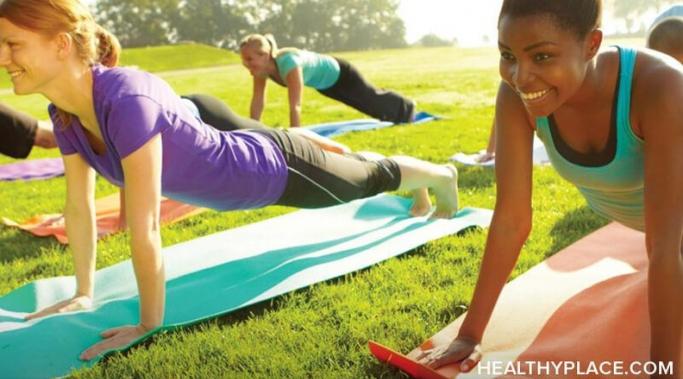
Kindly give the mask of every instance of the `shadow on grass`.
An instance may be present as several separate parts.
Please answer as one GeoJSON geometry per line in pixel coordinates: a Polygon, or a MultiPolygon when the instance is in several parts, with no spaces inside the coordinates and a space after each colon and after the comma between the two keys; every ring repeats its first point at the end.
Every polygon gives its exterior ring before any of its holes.
{"type": "Polygon", "coordinates": [[[52,238],[44,237],[37,237],[17,229],[6,227],[0,227],[0,263],[4,264],[8,264],[21,259],[32,259],[41,256],[43,251],[48,248],[55,248],[59,246],[58,242],[52,238]]]}
{"type": "Polygon", "coordinates": [[[495,185],[495,172],[493,169],[481,167],[458,167],[459,175],[458,180],[460,189],[470,189],[468,188],[482,189],[491,187],[495,185]]]}
{"type": "Polygon", "coordinates": [[[554,224],[550,232],[553,242],[552,247],[549,248],[545,255],[545,259],[599,228],[609,223],[609,221],[598,215],[587,206],[583,206],[565,214],[561,220],[554,224]]]}

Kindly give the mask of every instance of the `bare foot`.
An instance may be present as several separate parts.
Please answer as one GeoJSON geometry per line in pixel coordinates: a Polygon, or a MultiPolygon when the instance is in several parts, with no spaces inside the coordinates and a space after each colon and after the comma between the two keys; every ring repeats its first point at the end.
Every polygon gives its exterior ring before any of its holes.
{"type": "Polygon", "coordinates": [[[443,218],[448,219],[452,217],[458,208],[458,173],[456,168],[450,164],[444,165],[444,166],[450,174],[447,178],[446,176],[442,184],[433,188],[437,204],[434,212],[431,217],[434,218],[443,218]]]}
{"type": "Polygon", "coordinates": [[[427,188],[420,188],[412,191],[413,197],[413,204],[410,210],[411,216],[418,217],[427,215],[431,210],[432,206],[431,202],[427,188]]]}

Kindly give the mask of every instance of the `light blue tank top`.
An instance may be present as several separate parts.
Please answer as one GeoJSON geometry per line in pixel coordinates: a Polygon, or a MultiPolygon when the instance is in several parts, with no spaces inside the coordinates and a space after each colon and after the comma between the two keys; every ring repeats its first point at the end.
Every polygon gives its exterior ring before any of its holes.
{"type": "Polygon", "coordinates": [[[616,117],[612,117],[616,123],[616,151],[613,160],[603,166],[586,166],[573,163],[559,153],[555,142],[560,136],[554,135],[547,117],[536,118],[537,134],[545,146],[551,163],[562,177],[575,185],[583,195],[592,209],[602,216],[638,230],[644,230],[644,206],[643,195],[644,183],[643,140],[633,133],[630,122],[630,112],[632,81],[637,53],[634,49],[619,47],[620,63],[616,109],[616,117]]]}
{"type": "Polygon", "coordinates": [[[295,50],[278,55],[275,59],[279,74],[284,82],[288,74],[291,70],[297,67],[302,67],[304,85],[319,90],[324,90],[329,88],[335,84],[339,78],[340,74],[340,66],[336,59],[330,56],[304,50],[295,50]]]}

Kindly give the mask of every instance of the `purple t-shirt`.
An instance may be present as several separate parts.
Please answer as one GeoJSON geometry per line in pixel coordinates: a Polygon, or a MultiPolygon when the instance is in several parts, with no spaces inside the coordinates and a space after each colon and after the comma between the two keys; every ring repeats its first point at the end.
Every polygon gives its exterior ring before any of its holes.
{"type": "Polygon", "coordinates": [[[278,200],[284,190],[287,180],[287,166],[282,152],[272,141],[259,134],[246,131],[221,132],[197,119],[167,83],[152,74],[128,68],[107,68],[97,64],[92,68],[94,108],[107,151],[98,156],[89,144],[83,126],[76,117],[67,127],[61,124],[54,105],[50,105],[49,109],[60,151],[65,155],[78,153],[101,175],[117,186],[123,186],[124,180],[121,160],[137,150],[157,134],[161,135],[163,156],[162,161],[161,187],[163,196],[187,203],[219,210],[242,209],[254,208],[272,204],[278,200]]]}

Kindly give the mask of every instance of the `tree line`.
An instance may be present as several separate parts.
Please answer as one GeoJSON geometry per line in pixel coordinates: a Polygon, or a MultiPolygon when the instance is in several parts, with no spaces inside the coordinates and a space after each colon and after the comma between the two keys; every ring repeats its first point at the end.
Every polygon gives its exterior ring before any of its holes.
{"type": "Polygon", "coordinates": [[[124,47],[136,47],[168,44],[189,41],[234,49],[244,35],[256,32],[274,34],[280,46],[295,46],[317,51],[335,51],[406,47],[404,23],[397,13],[399,0],[96,0],[93,10],[97,21],[117,36],[124,47]]]}

